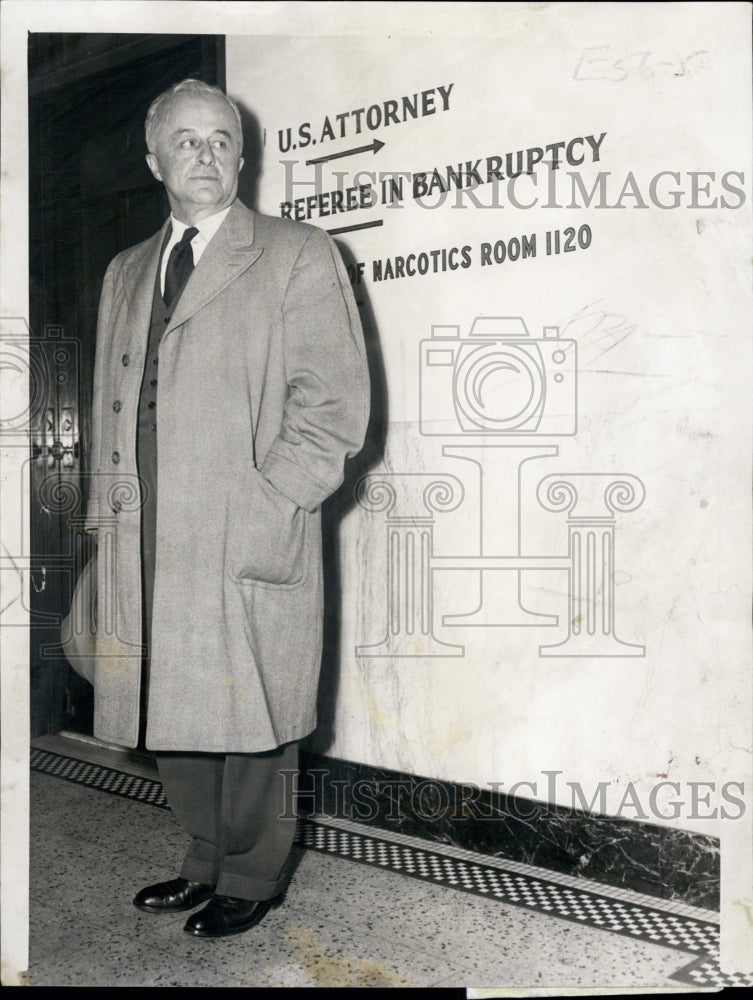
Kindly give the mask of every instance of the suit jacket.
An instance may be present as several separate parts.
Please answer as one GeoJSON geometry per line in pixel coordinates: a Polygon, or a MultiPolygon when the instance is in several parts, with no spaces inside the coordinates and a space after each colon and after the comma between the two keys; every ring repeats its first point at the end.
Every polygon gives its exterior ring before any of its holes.
{"type": "MultiPolygon", "coordinates": [[[[368,416],[368,374],[360,322],[345,269],[333,241],[318,228],[255,214],[236,201],[195,269],[166,328],[159,348],[158,507],[147,746],[156,750],[259,752],[307,735],[313,729],[322,640],[322,556],[319,506],[342,483],[344,459],[361,449],[368,416]]],[[[163,229],[149,240],[116,256],[105,275],[99,313],[93,406],[93,488],[86,526],[98,533],[98,621],[95,673],[95,736],[132,747],[138,740],[141,632],[140,495],[136,463],[136,415],[163,229]]]]}

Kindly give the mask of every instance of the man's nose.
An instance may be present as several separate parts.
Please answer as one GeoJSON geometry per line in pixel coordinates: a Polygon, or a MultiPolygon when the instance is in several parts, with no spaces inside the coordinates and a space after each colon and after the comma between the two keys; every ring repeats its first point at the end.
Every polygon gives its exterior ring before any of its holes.
{"type": "Polygon", "coordinates": [[[206,165],[214,163],[214,153],[210,143],[202,143],[199,151],[198,158],[201,163],[206,165]]]}

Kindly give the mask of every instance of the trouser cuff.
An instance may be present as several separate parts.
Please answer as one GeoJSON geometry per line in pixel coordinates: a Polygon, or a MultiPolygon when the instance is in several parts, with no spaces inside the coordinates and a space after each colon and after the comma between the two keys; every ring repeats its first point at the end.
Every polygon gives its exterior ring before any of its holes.
{"type": "Polygon", "coordinates": [[[269,900],[283,893],[287,887],[290,877],[288,873],[273,881],[230,873],[220,873],[216,887],[216,894],[257,901],[269,900]]]}

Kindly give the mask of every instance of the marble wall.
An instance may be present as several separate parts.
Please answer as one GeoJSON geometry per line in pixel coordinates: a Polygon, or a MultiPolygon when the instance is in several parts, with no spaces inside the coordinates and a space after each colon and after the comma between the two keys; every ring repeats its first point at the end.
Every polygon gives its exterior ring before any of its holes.
{"type": "MultiPolygon", "coordinates": [[[[375,769],[475,786],[553,808],[550,821],[498,820],[488,846],[569,870],[609,878],[618,857],[647,890],[711,899],[718,841],[733,824],[745,825],[750,772],[749,500],[750,494],[750,123],[739,97],[750,63],[736,16],[729,6],[495,5],[488,17],[475,13],[463,30],[382,32],[352,23],[339,38],[324,31],[227,36],[227,91],[240,102],[262,161],[243,191],[263,211],[302,220],[331,232],[349,269],[371,357],[373,404],[369,442],[326,512],[328,619],[318,733],[311,750],[375,769]],[[569,817],[574,786],[615,823],[569,817]],[[563,779],[551,787],[544,776],[555,770],[563,779]]],[[[427,827],[427,836],[454,837],[471,826],[443,820],[427,827]]]]}

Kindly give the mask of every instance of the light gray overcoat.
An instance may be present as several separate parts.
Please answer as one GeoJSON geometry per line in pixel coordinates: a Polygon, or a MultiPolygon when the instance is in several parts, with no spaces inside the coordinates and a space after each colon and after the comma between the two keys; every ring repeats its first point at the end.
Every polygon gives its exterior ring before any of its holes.
{"type": "MultiPolygon", "coordinates": [[[[156,561],[147,746],[155,750],[258,752],[304,737],[314,728],[322,633],[322,561],[319,505],[342,483],[344,459],[361,449],[368,416],[368,375],[360,322],[345,268],[330,237],[318,228],[255,214],[236,201],[197,265],[166,329],[159,350],[158,500],[156,561]]],[[[116,256],[106,273],[100,305],[93,405],[92,489],[86,527],[98,532],[98,623],[95,674],[95,736],[125,746],[137,745],[139,718],[141,615],[139,494],[136,461],[137,411],[163,229],[152,238],[116,256]]]]}

